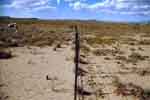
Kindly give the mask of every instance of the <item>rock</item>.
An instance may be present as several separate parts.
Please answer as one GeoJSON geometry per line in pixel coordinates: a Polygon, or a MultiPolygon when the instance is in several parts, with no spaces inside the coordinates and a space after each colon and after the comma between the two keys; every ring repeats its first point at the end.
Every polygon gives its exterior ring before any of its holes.
{"type": "Polygon", "coordinates": [[[53,50],[56,51],[61,48],[63,48],[61,43],[60,42],[56,42],[54,47],[53,50]]]}
{"type": "Polygon", "coordinates": [[[57,92],[61,93],[59,92],[64,93],[69,91],[70,90],[66,87],[68,86],[65,86],[65,83],[60,80],[56,82],[51,83],[53,84],[51,87],[51,88],[53,92],[56,92],[59,93],[57,92]]]}
{"type": "Polygon", "coordinates": [[[80,57],[86,58],[88,56],[86,55],[83,53],[82,54],[81,52],[80,57]]]}
{"type": "Polygon", "coordinates": [[[49,75],[46,75],[46,80],[57,80],[59,79],[55,76],[53,77],[49,75]]]}
{"type": "Polygon", "coordinates": [[[0,51],[0,59],[8,59],[12,57],[12,55],[10,51],[0,51]]]}

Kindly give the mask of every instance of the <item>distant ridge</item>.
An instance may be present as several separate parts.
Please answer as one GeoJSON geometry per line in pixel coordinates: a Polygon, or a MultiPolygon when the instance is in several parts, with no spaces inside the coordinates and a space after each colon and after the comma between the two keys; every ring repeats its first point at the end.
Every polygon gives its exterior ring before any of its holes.
{"type": "Polygon", "coordinates": [[[46,19],[32,18],[19,18],[7,16],[0,16],[0,21],[7,21],[5,22],[12,21],[35,21],[33,22],[38,21],[65,21],[70,22],[71,21],[80,22],[84,22],[97,23],[97,22],[102,23],[113,23],[128,24],[150,24],[150,21],[138,22],[122,22],[108,21],[99,20],[91,19],[84,20],[78,19],[46,19]]]}
{"type": "Polygon", "coordinates": [[[17,20],[40,20],[37,18],[19,18],[7,16],[0,16],[0,20],[12,20],[10,19],[17,20]]]}
{"type": "Polygon", "coordinates": [[[10,19],[12,17],[6,16],[0,16],[0,19],[10,19]]]}

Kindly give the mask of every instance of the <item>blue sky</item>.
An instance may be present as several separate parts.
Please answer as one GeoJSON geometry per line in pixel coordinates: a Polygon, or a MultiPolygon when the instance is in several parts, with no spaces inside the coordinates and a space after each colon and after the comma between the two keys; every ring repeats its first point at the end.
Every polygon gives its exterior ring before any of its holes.
{"type": "Polygon", "coordinates": [[[96,20],[115,21],[132,21],[136,22],[143,21],[150,21],[150,0],[0,0],[0,16],[4,16],[21,17],[27,17],[25,18],[31,17],[45,19],[89,19],[96,20]]]}

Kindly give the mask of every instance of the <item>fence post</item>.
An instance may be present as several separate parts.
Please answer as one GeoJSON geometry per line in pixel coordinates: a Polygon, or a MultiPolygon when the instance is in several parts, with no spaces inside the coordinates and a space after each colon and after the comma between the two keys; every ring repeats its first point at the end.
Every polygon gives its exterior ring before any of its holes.
{"type": "Polygon", "coordinates": [[[78,72],[79,64],[80,50],[80,40],[79,36],[78,27],[76,26],[74,27],[75,31],[75,78],[74,91],[74,100],[77,100],[77,96],[78,82],[78,72]]]}

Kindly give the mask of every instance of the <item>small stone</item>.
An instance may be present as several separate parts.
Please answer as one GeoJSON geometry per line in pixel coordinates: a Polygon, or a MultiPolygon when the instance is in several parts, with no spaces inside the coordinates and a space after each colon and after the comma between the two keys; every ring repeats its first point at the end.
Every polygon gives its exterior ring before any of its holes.
{"type": "Polygon", "coordinates": [[[12,55],[10,51],[0,51],[0,59],[8,59],[12,57],[12,55]]]}
{"type": "Polygon", "coordinates": [[[46,80],[57,80],[59,79],[55,76],[53,77],[49,75],[46,75],[46,80]]]}

